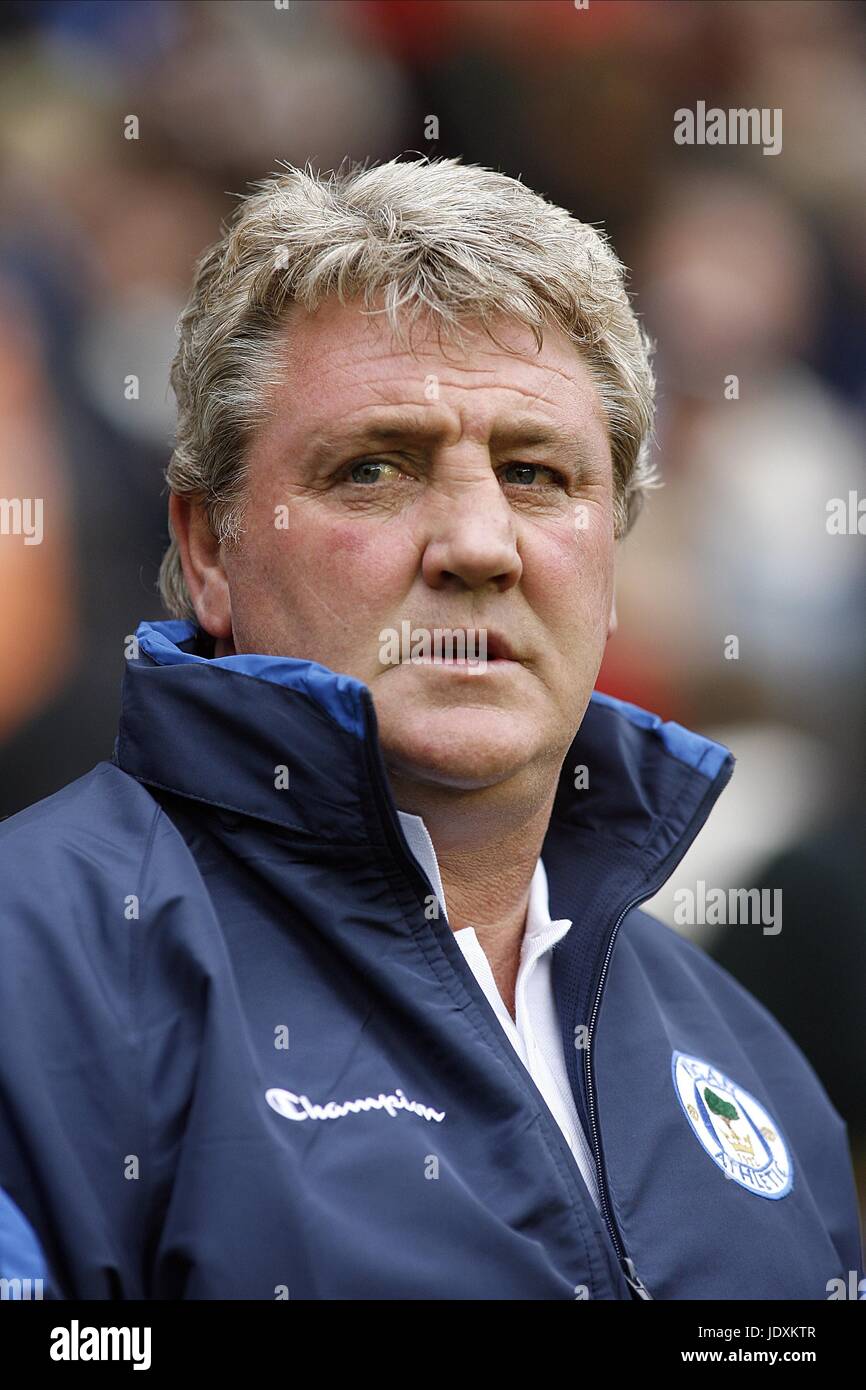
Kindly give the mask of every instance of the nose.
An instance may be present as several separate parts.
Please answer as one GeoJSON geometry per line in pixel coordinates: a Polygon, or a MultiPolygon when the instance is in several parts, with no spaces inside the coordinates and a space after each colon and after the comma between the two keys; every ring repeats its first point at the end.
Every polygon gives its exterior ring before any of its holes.
{"type": "Polygon", "coordinates": [[[429,532],[422,560],[422,572],[425,582],[432,588],[438,590],[449,588],[477,590],[489,585],[497,591],[505,591],[518,583],[522,574],[522,561],[518,548],[514,513],[496,477],[487,463],[487,476],[459,486],[438,490],[430,505],[429,532]]]}

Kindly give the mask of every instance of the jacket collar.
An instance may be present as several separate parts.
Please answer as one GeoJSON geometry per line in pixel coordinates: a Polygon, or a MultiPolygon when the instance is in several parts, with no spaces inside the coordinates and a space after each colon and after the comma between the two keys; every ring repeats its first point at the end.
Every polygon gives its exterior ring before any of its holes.
{"type": "MultiPolygon", "coordinates": [[[[399,826],[384,767],[372,698],[365,684],[313,662],[293,658],[247,654],[213,658],[212,641],[191,621],[141,622],[136,633],[136,653],[127,658],[114,762],[140,782],[283,828],[304,840],[382,847],[399,826]]],[[[595,691],[564,763],[542,854],[549,879],[551,916],[576,917],[575,906],[645,897],[666,879],[688,847],[731,774],[734,759],[726,748],[635,706],[595,691]]]]}

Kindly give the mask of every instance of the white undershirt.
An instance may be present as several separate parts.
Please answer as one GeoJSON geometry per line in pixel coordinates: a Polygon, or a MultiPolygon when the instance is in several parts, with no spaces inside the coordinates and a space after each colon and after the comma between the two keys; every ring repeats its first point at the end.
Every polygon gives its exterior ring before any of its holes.
{"type": "MultiPolygon", "coordinates": [[[[453,936],[515,1051],[547,1103],[568,1144],[595,1205],[599,1206],[594,1162],[576,1110],[566,1068],[551,975],[552,948],[572,927],[570,919],[550,920],[547,874],[540,857],[531,880],[527,915],[515,990],[515,1020],[511,1017],[502,1000],[489,963],[473,926],[454,931],[453,936]]],[[[404,834],[412,853],[434,888],[447,921],[447,909],[435,849],[422,818],[398,810],[404,834]]]]}

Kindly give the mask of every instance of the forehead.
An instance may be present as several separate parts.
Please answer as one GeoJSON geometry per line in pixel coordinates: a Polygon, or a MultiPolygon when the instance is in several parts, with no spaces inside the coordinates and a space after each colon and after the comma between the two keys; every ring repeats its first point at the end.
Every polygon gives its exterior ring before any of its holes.
{"type": "Polygon", "coordinates": [[[460,399],[462,407],[491,418],[513,408],[535,409],[539,414],[604,426],[604,412],[597,384],[576,346],[553,325],[545,329],[540,353],[532,332],[519,322],[503,317],[490,321],[499,343],[495,343],[478,320],[462,321],[459,342],[439,334],[433,316],[419,318],[411,329],[411,347],[397,341],[384,312],[367,313],[358,303],[342,304],[332,297],[311,314],[298,305],[292,305],[278,340],[282,378],[273,400],[276,415],[285,410],[313,425],[336,410],[343,414],[372,405],[424,404],[437,399],[460,399]]]}

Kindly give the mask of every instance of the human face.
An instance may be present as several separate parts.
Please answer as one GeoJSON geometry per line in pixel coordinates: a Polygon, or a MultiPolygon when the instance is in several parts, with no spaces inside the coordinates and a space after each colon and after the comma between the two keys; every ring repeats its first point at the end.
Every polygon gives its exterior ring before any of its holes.
{"type": "Polygon", "coordinates": [[[385,762],[398,780],[462,788],[491,787],[534,765],[558,769],[584,713],[603,655],[612,609],[614,554],[611,453],[599,393],[579,353],[559,331],[548,329],[540,355],[530,332],[512,321],[497,323],[498,348],[478,325],[469,325],[464,347],[439,346],[435,327],[425,325],[413,343],[414,355],[395,344],[385,318],[330,299],[311,315],[294,308],[284,339],[285,368],[270,417],[250,446],[248,500],[242,542],[219,553],[226,584],[212,603],[199,585],[197,608],[207,630],[230,639],[236,651],[281,654],[310,659],[365,682],[374,699],[385,762]],[[488,648],[482,663],[394,661],[382,634],[400,632],[407,621],[411,630],[472,629],[488,648]]]}

